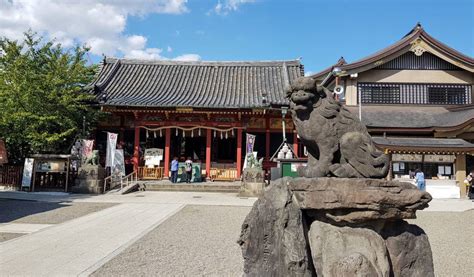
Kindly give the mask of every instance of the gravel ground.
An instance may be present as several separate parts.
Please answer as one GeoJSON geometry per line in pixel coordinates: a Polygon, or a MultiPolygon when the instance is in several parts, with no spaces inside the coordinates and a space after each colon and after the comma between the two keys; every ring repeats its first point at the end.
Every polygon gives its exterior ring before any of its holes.
{"type": "Polygon", "coordinates": [[[474,210],[470,210],[463,212],[418,212],[416,220],[409,220],[410,223],[415,224],[424,229],[429,238],[432,250],[436,276],[474,276],[474,267],[471,261],[474,253],[474,210]]]}
{"type": "Polygon", "coordinates": [[[14,233],[0,233],[0,243],[5,241],[19,237],[23,235],[24,235],[26,234],[14,233]]]}
{"type": "Polygon", "coordinates": [[[215,276],[241,276],[243,264],[240,248],[236,242],[240,234],[241,224],[252,207],[206,206],[186,206],[183,210],[160,225],[95,272],[92,276],[194,276],[198,275],[215,276]]]}
{"type": "Polygon", "coordinates": [[[95,212],[116,205],[113,203],[86,203],[66,202],[60,203],[42,202],[4,199],[0,199],[0,223],[21,223],[44,224],[57,224],[95,212]]]}
{"type": "MultiPolygon", "coordinates": [[[[92,276],[231,276],[241,276],[243,263],[240,249],[236,242],[240,232],[241,224],[251,207],[201,206],[187,206],[180,212],[163,223],[96,271],[92,276]]],[[[473,267],[468,261],[472,256],[474,228],[474,210],[463,212],[418,212],[418,218],[409,221],[423,228],[429,237],[433,253],[436,276],[474,276],[473,267]]]]}

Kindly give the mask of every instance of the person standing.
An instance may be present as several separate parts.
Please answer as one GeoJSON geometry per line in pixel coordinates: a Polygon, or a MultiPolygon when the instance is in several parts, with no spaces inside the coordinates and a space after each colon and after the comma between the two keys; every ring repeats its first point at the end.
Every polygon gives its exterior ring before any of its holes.
{"type": "Polygon", "coordinates": [[[192,173],[192,163],[191,157],[188,157],[186,161],[185,162],[185,167],[186,179],[186,183],[191,183],[192,173]]]}
{"type": "Polygon", "coordinates": [[[424,191],[426,191],[426,186],[425,181],[424,174],[420,169],[416,169],[415,174],[415,181],[419,190],[424,191]]]}
{"type": "Polygon", "coordinates": [[[173,183],[177,183],[178,167],[178,158],[176,157],[174,157],[171,163],[171,182],[173,183]]]}
{"type": "Polygon", "coordinates": [[[465,180],[464,179],[464,183],[466,187],[466,195],[469,199],[472,192],[474,179],[474,171],[471,171],[467,176],[465,180]]]}

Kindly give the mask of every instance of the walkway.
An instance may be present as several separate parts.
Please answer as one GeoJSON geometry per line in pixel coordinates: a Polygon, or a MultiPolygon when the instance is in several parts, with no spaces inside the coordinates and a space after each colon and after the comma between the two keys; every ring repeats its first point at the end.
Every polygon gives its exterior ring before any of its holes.
{"type": "Polygon", "coordinates": [[[45,228],[37,232],[15,239],[0,244],[0,268],[3,276],[20,275],[25,276],[67,276],[88,275],[168,218],[180,210],[185,205],[181,204],[131,203],[125,203],[51,227],[45,228]]]}

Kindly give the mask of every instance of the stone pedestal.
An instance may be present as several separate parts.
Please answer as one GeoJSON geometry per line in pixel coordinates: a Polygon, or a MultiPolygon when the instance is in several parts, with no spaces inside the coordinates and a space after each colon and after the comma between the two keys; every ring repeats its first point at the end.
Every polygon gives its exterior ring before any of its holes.
{"type": "Polygon", "coordinates": [[[416,218],[416,211],[427,207],[431,197],[428,193],[420,191],[414,186],[408,183],[375,179],[322,178],[284,178],[272,182],[256,203],[244,222],[239,243],[242,248],[244,259],[244,271],[247,276],[374,276],[434,276],[431,248],[426,234],[418,226],[409,224],[403,219],[416,218]],[[296,253],[301,253],[297,259],[287,259],[296,253]],[[283,236],[268,234],[285,234],[283,236]],[[274,222],[284,222],[279,225],[274,222]],[[305,239],[303,243],[301,233],[305,239]],[[275,267],[282,271],[275,271],[275,267]]]}
{"type": "Polygon", "coordinates": [[[239,196],[246,197],[253,197],[262,195],[265,185],[264,178],[265,174],[264,170],[257,168],[246,168],[243,172],[243,176],[239,196]]]}
{"type": "Polygon", "coordinates": [[[73,193],[89,193],[96,194],[103,193],[103,189],[105,173],[105,169],[99,165],[85,165],[80,167],[78,171],[78,175],[75,181],[75,185],[71,189],[73,193]]]}

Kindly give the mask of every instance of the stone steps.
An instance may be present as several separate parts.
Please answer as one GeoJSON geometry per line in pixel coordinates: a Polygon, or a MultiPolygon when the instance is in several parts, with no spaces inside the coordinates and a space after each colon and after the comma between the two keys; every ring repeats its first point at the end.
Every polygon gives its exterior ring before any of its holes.
{"type": "Polygon", "coordinates": [[[224,184],[226,185],[220,184],[206,183],[184,184],[170,184],[152,183],[138,182],[142,188],[144,186],[146,191],[176,191],[199,192],[211,192],[234,193],[238,193],[240,190],[240,184],[224,184]]]}

